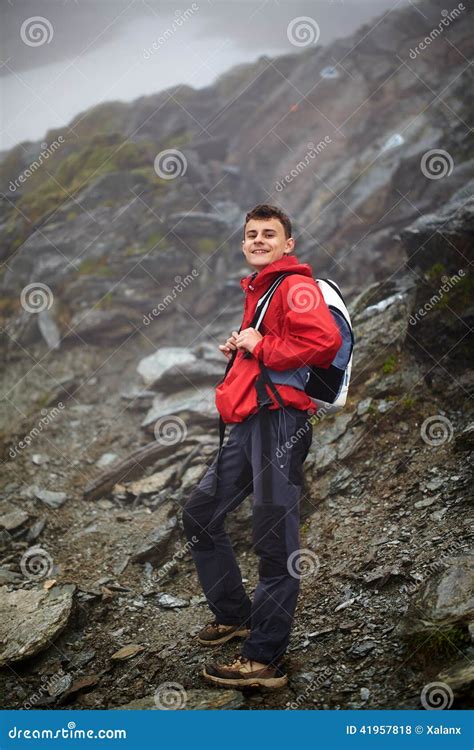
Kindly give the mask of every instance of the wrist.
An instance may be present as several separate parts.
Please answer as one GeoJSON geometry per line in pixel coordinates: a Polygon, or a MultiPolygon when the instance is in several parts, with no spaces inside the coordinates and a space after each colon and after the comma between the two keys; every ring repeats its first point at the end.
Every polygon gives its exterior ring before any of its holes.
{"type": "Polygon", "coordinates": [[[263,346],[263,335],[262,337],[257,343],[254,347],[252,351],[252,355],[257,359],[261,358],[260,354],[263,346]]]}

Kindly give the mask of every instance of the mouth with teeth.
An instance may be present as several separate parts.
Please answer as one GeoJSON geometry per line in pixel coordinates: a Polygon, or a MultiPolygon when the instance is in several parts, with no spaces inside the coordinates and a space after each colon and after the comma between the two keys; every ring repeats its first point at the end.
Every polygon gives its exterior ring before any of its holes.
{"type": "Polygon", "coordinates": [[[257,249],[251,252],[254,254],[265,254],[269,252],[270,251],[259,249],[257,249]]]}

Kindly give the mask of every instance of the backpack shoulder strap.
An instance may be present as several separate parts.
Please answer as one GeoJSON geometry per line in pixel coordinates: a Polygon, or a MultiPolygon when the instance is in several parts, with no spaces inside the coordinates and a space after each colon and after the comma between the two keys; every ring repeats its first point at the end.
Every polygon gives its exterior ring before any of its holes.
{"type": "Polygon", "coordinates": [[[291,273],[283,273],[275,279],[267,290],[257,302],[255,313],[250,325],[252,327],[258,330],[262,322],[269,305],[278,287],[287,276],[292,275],[291,273]]]}

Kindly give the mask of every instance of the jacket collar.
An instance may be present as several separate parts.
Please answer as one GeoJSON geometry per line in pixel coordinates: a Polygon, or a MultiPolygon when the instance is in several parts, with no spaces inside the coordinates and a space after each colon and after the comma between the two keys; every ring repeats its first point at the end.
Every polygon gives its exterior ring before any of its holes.
{"type": "Polygon", "coordinates": [[[280,260],[271,263],[258,272],[257,271],[242,279],[240,283],[244,292],[251,291],[265,291],[274,278],[284,272],[290,270],[299,274],[312,277],[312,270],[310,265],[305,263],[300,263],[295,255],[291,254],[282,257],[280,260]]]}

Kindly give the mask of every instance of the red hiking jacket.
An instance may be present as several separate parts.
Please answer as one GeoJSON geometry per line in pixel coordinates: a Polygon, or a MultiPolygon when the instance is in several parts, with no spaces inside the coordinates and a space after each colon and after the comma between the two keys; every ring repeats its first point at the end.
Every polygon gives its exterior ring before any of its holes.
{"type": "MultiPolygon", "coordinates": [[[[244,359],[245,350],[239,349],[225,380],[217,386],[215,399],[216,407],[225,423],[239,423],[259,410],[255,382],[260,375],[259,358],[269,368],[280,371],[310,365],[329,367],[342,343],[338,328],[313,277],[311,266],[306,263],[299,263],[295,255],[287,255],[240,281],[246,296],[241,330],[250,327],[258,300],[281,273],[288,271],[293,273],[280,284],[272,299],[260,328],[263,337],[257,344],[250,358],[244,359]]],[[[315,409],[315,403],[304,391],[289,385],[275,384],[285,405],[304,410],[315,409]]],[[[271,409],[280,407],[271,391],[266,388],[272,401],[271,409]]]]}

